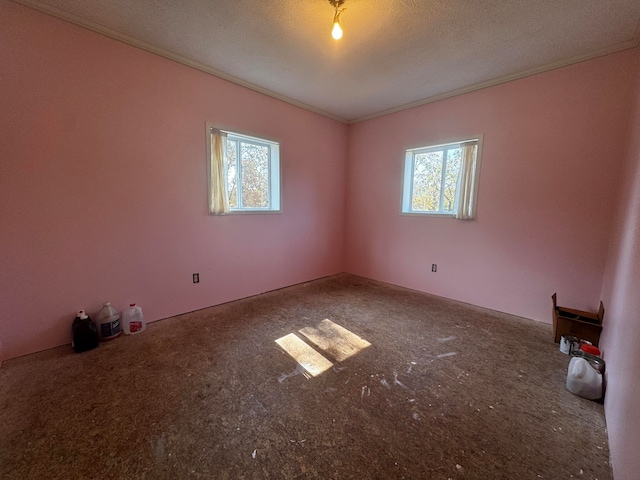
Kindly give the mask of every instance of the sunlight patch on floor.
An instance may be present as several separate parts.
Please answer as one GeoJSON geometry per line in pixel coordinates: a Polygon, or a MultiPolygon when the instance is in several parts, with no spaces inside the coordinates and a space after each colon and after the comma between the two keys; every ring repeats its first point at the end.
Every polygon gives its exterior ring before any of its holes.
{"type": "Polygon", "coordinates": [[[306,327],[298,331],[307,338],[314,344],[338,361],[342,361],[348,358],[371,345],[370,343],[343,327],[326,318],[315,327],[306,327]]]}
{"type": "Polygon", "coordinates": [[[276,340],[276,343],[281,347],[292,357],[311,375],[315,377],[332,367],[333,363],[328,360],[322,355],[316,351],[295,334],[295,333],[291,333],[276,340]]]}
{"type": "MultiPolygon", "coordinates": [[[[306,327],[298,330],[306,339],[336,361],[340,362],[352,356],[372,344],[345,328],[328,319],[324,319],[314,327],[306,327]]],[[[332,367],[333,363],[294,333],[291,333],[274,341],[297,361],[299,365],[308,373],[307,378],[317,376],[332,367]]],[[[287,374],[280,378],[285,379],[293,375],[287,374]]]]}

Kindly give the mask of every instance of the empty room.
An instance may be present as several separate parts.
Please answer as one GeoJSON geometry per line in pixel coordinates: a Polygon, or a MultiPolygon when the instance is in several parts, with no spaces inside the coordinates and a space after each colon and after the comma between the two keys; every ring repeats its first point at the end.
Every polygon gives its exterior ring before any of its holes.
{"type": "Polygon", "coordinates": [[[640,8],[638,1],[455,2],[440,0],[196,0],[189,2],[150,0],[0,0],[0,479],[132,478],[167,479],[593,479],[637,480],[640,467],[640,8]],[[593,395],[576,390],[574,365],[584,365],[597,387],[593,395]]]}

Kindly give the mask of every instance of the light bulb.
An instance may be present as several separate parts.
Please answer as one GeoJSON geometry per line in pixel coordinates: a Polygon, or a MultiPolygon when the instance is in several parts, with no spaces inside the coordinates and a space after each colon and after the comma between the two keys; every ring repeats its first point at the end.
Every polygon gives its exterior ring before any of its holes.
{"type": "Polygon", "coordinates": [[[332,37],[336,40],[338,40],[342,38],[343,34],[339,21],[335,20],[334,23],[332,33],[332,37]]]}

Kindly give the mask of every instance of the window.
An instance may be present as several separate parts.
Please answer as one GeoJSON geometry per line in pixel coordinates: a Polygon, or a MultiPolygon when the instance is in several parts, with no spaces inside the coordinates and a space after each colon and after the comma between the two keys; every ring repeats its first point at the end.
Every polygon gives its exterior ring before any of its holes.
{"type": "Polygon", "coordinates": [[[481,141],[481,137],[461,141],[406,150],[403,193],[402,212],[407,213],[441,215],[447,215],[465,219],[474,218],[477,192],[477,182],[479,166],[479,157],[478,152],[481,141]]]}
{"type": "Polygon", "coordinates": [[[215,129],[208,124],[207,129],[209,137],[208,141],[210,214],[218,214],[248,212],[271,212],[280,210],[280,188],[279,143],[242,134],[215,129]]]}

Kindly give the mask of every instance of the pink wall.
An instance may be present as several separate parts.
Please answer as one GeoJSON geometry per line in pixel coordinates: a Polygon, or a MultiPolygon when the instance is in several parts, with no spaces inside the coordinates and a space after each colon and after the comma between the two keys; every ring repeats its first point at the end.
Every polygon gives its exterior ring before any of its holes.
{"type": "Polygon", "coordinates": [[[561,305],[592,310],[599,303],[615,194],[621,168],[628,113],[628,100],[632,87],[630,69],[632,54],[627,51],[459,96],[354,125],[350,130],[348,176],[347,242],[346,259],[349,272],[486,307],[547,322],[551,321],[551,294],[556,291],[561,305]],[[475,221],[400,215],[404,149],[484,133],[477,216],[475,221]],[[438,273],[431,273],[431,263],[438,264],[438,273]]]}
{"type": "Polygon", "coordinates": [[[0,334],[4,359],[70,342],[70,322],[79,307],[95,312],[106,299],[123,309],[131,300],[139,303],[150,321],[343,271],[345,179],[347,126],[334,121],[104,37],[5,0],[0,0],[0,168],[0,334]],[[226,125],[229,129],[280,141],[282,170],[282,215],[207,216],[205,121],[226,125]],[[190,283],[193,272],[200,272],[200,285],[190,283]]]}
{"type": "Polygon", "coordinates": [[[626,168],[623,176],[624,182],[620,191],[620,200],[618,204],[614,233],[612,237],[603,288],[603,298],[607,305],[606,322],[601,345],[607,365],[607,390],[605,406],[615,480],[636,480],[640,471],[640,458],[637,453],[640,446],[640,384],[638,380],[640,369],[640,260],[640,51],[636,50],[635,55],[637,69],[635,75],[636,88],[633,100],[634,109],[630,129],[626,168]]]}

